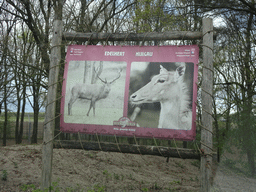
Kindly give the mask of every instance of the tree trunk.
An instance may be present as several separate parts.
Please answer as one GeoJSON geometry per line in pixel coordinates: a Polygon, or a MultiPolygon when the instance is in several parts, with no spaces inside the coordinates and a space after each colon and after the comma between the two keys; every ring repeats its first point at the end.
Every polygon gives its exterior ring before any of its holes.
{"type": "Polygon", "coordinates": [[[215,128],[216,132],[217,148],[217,162],[220,162],[221,146],[220,141],[220,135],[218,121],[217,107],[216,104],[215,99],[213,99],[213,108],[214,116],[213,114],[215,128]]]}
{"type": "Polygon", "coordinates": [[[33,131],[31,143],[37,143],[38,124],[39,108],[39,100],[38,102],[39,94],[39,88],[37,86],[39,85],[34,85],[33,87],[33,91],[34,107],[34,118],[33,131]]]}
{"type": "Polygon", "coordinates": [[[36,102],[34,105],[35,106],[34,109],[34,119],[33,128],[33,132],[32,136],[31,143],[37,143],[38,128],[38,122],[39,110],[39,106],[36,107],[35,104],[36,106],[36,102]]]}
{"type": "Polygon", "coordinates": [[[255,135],[256,135],[254,122],[255,122],[252,110],[254,93],[254,88],[252,78],[253,80],[253,75],[250,69],[250,66],[253,66],[251,59],[252,57],[252,48],[251,43],[252,45],[251,39],[252,33],[253,15],[251,12],[248,21],[246,33],[245,32],[246,38],[246,52],[244,64],[245,79],[246,89],[247,87],[246,93],[247,93],[243,99],[244,103],[243,107],[244,117],[245,119],[243,127],[242,126],[243,136],[244,150],[246,150],[248,159],[248,163],[250,167],[251,172],[251,176],[254,176],[255,172],[255,135]]]}
{"type": "Polygon", "coordinates": [[[18,93],[17,94],[17,102],[18,100],[17,107],[16,121],[15,130],[15,140],[16,144],[19,144],[19,124],[20,110],[21,100],[18,93]]]}
{"type": "Polygon", "coordinates": [[[5,113],[4,117],[3,132],[3,146],[6,146],[7,132],[8,115],[8,111],[7,104],[8,104],[7,100],[8,94],[7,95],[8,73],[7,62],[8,46],[7,48],[8,44],[9,34],[13,26],[14,25],[9,26],[7,22],[7,31],[6,36],[3,37],[3,42],[2,40],[4,47],[3,45],[2,56],[0,62],[2,65],[3,63],[3,88],[4,90],[3,101],[5,113]]]}
{"type": "Polygon", "coordinates": [[[231,98],[230,88],[228,84],[227,87],[227,111],[225,116],[226,122],[226,128],[224,137],[225,136],[226,138],[226,134],[229,132],[230,128],[230,113],[231,107],[230,96],[231,98]]]}
{"type": "Polygon", "coordinates": [[[251,177],[254,177],[256,172],[255,167],[255,154],[253,150],[248,149],[247,152],[247,156],[248,162],[251,172],[251,177]]]}
{"type": "MultiPolygon", "coordinates": [[[[54,135],[57,135],[59,133],[60,125],[60,117],[59,117],[55,119],[55,128],[54,135]]],[[[64,69],[65,63],[64,59],[62,61],[61,59],[59,73],[59,77],[62,78],[64,73],[64,69]]],[[[57,98],[61,98],[62,92],[62,83],[59,83],[57,86],[57,91],[56,95],[57,98]]],[[[56,102],[56,109],[55,113],[57,117],[58,114],[60,114],[61,99],[57,99],[56,102]]],[[[61,58],[66,58],[65,57],[65,47],[61,47],[61,58]]]]}
{"type": "Polygon", "coordinates": [[[4,105],[5,115],[3,129],[3,146],[6,146],[7,132],[7,128],[8,116],[7,101],[7,79],[8,81],[7,75],[8,77],[7,68],[7,64],[5,58],[4,60],[4,83],[3,81],[4,85],[4,99],[3,97],[4,105]]]}
{"type": "MultiPolygon", "coordinates": [[[[4,102],[5,110],[5,118],[3,128],[3,146],[6,146],[7,134],[7,130],[8,116],[7,105],[7,101],[5,98],[4,102]]],[[[4,93],[6,94],[6,88],[5,89],[4,93]]],[[[6,87],[6,85],[4,86],[6,87]]]]}
{"type": "Polygon", "coordinates": [[[25,113],[26,97],[25,98],[26,94],[26,87],[27,86],[23,85],[23,96],[22,107],[21,114],[20,125],[20,129],[18,137],[18,142],[19,144],[22,143],[23,133],[24,119],[25,113]]]}

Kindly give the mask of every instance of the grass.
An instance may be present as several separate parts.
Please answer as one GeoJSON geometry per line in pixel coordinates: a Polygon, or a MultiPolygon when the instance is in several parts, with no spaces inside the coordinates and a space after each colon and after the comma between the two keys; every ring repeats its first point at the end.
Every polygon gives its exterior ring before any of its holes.
{"type": "Polygon", "coordinates": [[[55,192],[59,192],[63,191],[70,192],[78,192],[82,191],[93,192],[104,192],[106,187],[102,185],[96,184],[91,187],[87,187],[87,190],[85,190],[80,186],[78,185],[74,188],[69,187],[65,189],[64,190],[60,188],[59,183],[58,184],[59,178],[58,181],[54,182],[52,182],[52,186],[49,187],[49,189],[45,189],[43,190],[39,189],[33,184],[25,184],[20,187],[20,190],[24,192],[46,192],[50,191],[55,192]]]}
{"type": "Polygon", "coordinates": [[[2,170],[2,174],[1,179],[4,181],[8,180],[7,179],[7,171],[6,170],[2,170]]]}
{"type": "Polygon", "coordinates": [[[101,186],[98,184],[94,185],[91,189],[90,187],[87,192],[104,192],[106,187],[105,186],[101,186]]]}
{"type": "Polygon", "coordinates": [[[106,177],[107,182],[110,178],[111,180],[111,174],[106,170],[103,171],[103,175],[107,176],[106,177]]]}
{"type": "MultiPolygon", "coordinates": [[[[53,185],[48,188],[50,189],[45,189],[43,190],[39,189],[36,185],[32,184],[25,184],[20,187],[20,190],[24,192],[46,192],[50,190],[53,192],[58,192],[62,191],[71,192],[78,192],[82,191],[93,192],[103,192],[107,190],[107,188],[105,185],[99,184],[98,183],[86,188],[87,189],[85,189],[78,185],[74,188],[70,187],[63,189],[60,188],[58,181],[51,184],[53,185]]],[[[159,191],[163,190],[163,187],[161,186],[156,182],[151,185],[152,186],[147,187],[143,186],[144,187],[139,186],[140,191],[144,192],[153,191],[159,191]]],[[[134,185],[130,183],[130,184],[127,185],[127,189],[130,190],[134,190],[138,188],[134,185]]],[[[170,191],[177,191],[177,189],[170,186],[168,188],[164,188],[165,190],[170,191]]],[[[174,181],[169,184],[171,185],[176,184],[180,185],[181,184],[180,181],[174,181]]],[[[105,172],[107,172],[106,169],[105,172]]]]}
{"type": "Polygon", "coordinates": [[[118,174],[114,173],[114,179],[119,180],[120,178],[120,176],[118,174]]]}
{"type": "Polygon", "coordinates": [[[154,190],[152,191],[158,190],[162,190],[162,187],[157,184],[157,182],[155,182],[153,186],[150,187],[150,190],[154,190]]]}
{"type": "Polygon", "coordinates": [[[198,160],[194,160],[196,161],[192,161],[191,164],[192,165],[196,167],[200,168],[200,161],[198,160]]]}
{"type": "Polygon", "coordinates": [[[173,185],[179,184],[180,186],[181,182],[182,181],[174,180],[172,181],[168,184],[173,185]]]}
{"type": "Polygon", "coordinates": [[[180,167],[182,169],[186,168],[185,167],[181,162],[176,162],[174,163],[178,166],[176,167],[180,167]]]}
{"type": "MultiPolygon", "coordinates": [[[[28,121],[33,122],[34,120],[34,114],[32,113],[25,113],[24,120],[26,122],[30,122],[28,121]]],[[[12,112],[9,112],[8,115],[8,121],[13,122],[17,121],[16,120],[16,113],[12,112]]],[[[40,122],[44,122],[45,114],[44,112],[40,112],[38,117],[38,121],[40,122]]],[[[3,122],[5,118],[4,115],[4,113],[1,113],[0,117],[0,121],[2,121],[3,122]]]]}

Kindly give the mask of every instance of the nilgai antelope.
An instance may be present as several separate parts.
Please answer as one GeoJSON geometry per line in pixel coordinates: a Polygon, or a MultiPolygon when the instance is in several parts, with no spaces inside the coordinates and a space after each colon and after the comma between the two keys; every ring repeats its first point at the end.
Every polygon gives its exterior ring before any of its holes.
{"type": "Polygon", "coordinates": [[[130,101],[132,105],[137,105],[145,103],[149,103],[160,102],[161,108],[159,120],[158,128],[179,129],[183,130],[187,130],[191,129],[192,123],[192,112],[189,106],[189,97],[187,88],[184,82],[184,77],[186,66],[184,62],[179,66],[177,67],[176,71],[168,71],[160,64],[160,73],[154,76],[148,84],[141,88],[130,96],[130,101]]]}
{"type": "Polygon", "coordinates": [[[94,117],[95,115],[95,105],[96,101],[107,98],[111,89],[111,84],[121,77],[121,71],[120,69],[118,76],[115,79],[110,82],[107,82],[106,78],[105,81],[101,79],[97,74],[97,76],[103,83],[102,85],[98,84],[76,84],[71,90],[71,97],[68,104],[68,115],[72,115],[71,109],[72,111],[72,106],[77,99],[82,99],[91,100],[89,109],[87,113],[87,115],[88,117],[91,109],[92,107],[93,109],[94,117]]]}

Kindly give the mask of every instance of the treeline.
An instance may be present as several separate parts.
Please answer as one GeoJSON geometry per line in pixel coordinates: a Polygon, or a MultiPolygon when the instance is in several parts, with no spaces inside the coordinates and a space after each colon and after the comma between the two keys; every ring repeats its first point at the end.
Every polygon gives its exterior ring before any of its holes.
{"type": "MultiPolygon", "coordinates": [[[[4,115],[2,128],[3,145],[6,145],[6,131],[9,110],[13,109],[16,114],[15,137],[17,143],[21,142],[23,135],[23,124],[25,113],[25,106],[28,102],[34,110],[33,117],[34,121],[32,143],[37,143],[37,135],[39,112],[41,108],[45,106],[45,98],[47,93],[49,68],[51,48],[51,38],[53,19],[63,19],[65,32],[82,32],[131,33],[177,31],[201,31],[203,17],[211,17],[216,20],[214,29],[218,35],[214,45],[214,91],[213,100],[214,138],[219,156],[225,141],[232,135],[232,142],[247,155],[248,165],[251,175],[255,175],[256,132],[255,125],[255,96],[256,76],[255,53],[255,23],[256,7],[254,1],[235,0],[221,1],[189,0],[103,0],[96,1],[86,0],[41,0],[37,1],[27,0],[7,0],[0,3],[0,40],[0,68],[1,72],[0,79],[0,110],[4,115]]],[[[71,44],[101,44],[115,45],[120,44],[139,45],[143,42],[99,42],[91,41],[87,42],[63,41],[62,46],[62,61],[60,65],[59,79],[62,80],[65,54],[65,46],[71,44]]],[[[144,45],[171,45],[196,44],[201,45],[201,41],[193,40],[185,40],[181,41],[145,41],[144,45]]],[[[197,117],[200,124],[202,110],[200,88],[203,66],[199,65],[199,81],[197,117]]],[[[59,120],[56,118],[56,134],[59,129],[59,120]]],[[[60,80],[58,91],[59,97],[61,92],[61,82],[60,80]]],[[[57,116],[59,113],[59,103],[57,103],[57,116]]],[[[200,136],[200,126],[197,131],[200,136]]]]}

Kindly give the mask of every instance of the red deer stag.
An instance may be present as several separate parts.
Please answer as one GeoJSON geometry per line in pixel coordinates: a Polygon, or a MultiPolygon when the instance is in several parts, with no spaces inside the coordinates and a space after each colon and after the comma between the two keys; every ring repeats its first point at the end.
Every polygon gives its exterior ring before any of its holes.
{"type": "Polygon", "coordinates": [[[82,99],[91,100],[89,109],[87,113],[87,116],[89,116],[89,111],[90,113],[91,108],[93,108],[93,112],[95,117],[95,105],[96,101],[107,98],[111,89],[111,84],[121,77],[121,71],[120,69],[118,77],[111,81],[112,82],[107,82],[106,78],[105,81],[101,79],[97,74],[97,76],[103,83],[103,85],[97,84],[78,84],[73,87],[71,91],[71,97],[68,104],[68,115],[72,115],[71,109],[72,111],[72,106],[77,99],[82,99]]]}

